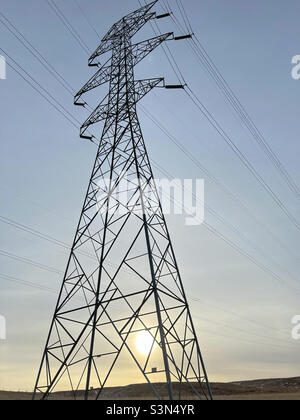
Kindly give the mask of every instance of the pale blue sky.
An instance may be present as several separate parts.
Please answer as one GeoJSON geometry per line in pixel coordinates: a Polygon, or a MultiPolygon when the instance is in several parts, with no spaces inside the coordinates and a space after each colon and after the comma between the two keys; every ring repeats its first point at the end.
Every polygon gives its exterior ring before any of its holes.
{"type": "MultiPolygon", "coordinates": [[[[265,252],[266,257],[207,213],[206,221],[230,238],[247,252],[282,277],[286,283],[281,284],[202,227],[186,227],[182,217],[169,217],[170,228],[188,295],[205,302],[190,301],[211,381],[300,375],[299,343],[290,340],[292,317],[299,312],[300,281],[299,276],[299,233],[244,167],[188,99],[184,92],[157,90],[142,102],[193,155],[244,202],[255,216],[288,247],[288,251],[207,180],[206,187],[206,202],[265,252]]],[[[297,0],[209,1],[185,0],[186,9],[195,32],[229,84],[295,180],[300,185],[299,155],[300,151],[299,130],[300,81],[291,79],[291,58],[300,53],[299,38],[299,21],[300,5],[297,0]]],[[[0,166],[1,215],[43,232],[68,243],[72,241],[95,154],[95,147],[78,138],[78,131],[8,67],[7,80],[0,80],[1,149],[0,166]]],[[[8,325],[7,342],[0,342],[0,389],[31,389],[33,384],[57,295],[0,279],[0,314],[6,316],[8,325]]],[[[91,77],[93,70],[87,67],[87,57],[44,0],[1,0],[1,10],[77,91],[91,77]]],[[[244,130],[186,44],[173,42],[169,44],[189,84],[294,215],[299,218],[299,202],[289,191],[255,143],[244,130]]],[[[0,222],[0,249],[64,271],[67,255],[63,249],[0,222]]],[[[203,173],[185,156],[140,112],[146,142],[151,157],[176,178],[203,178],[203,173]]],[[[88,116],[83,109],[74,107],[72,99],[0,22],[0,46],[19,63],[82,122],[88,116]]],[[[137,0],[79,0],[100,35],[104,35],[112,23],[138,6],[137,0]]],[[[57,289],[62,277],[0,256],[0,273],[57,289]]],[[[92,50],[98,46],[97,36],[89,26],[73,0],[56,0],[58,4],[92,50]]],[[[165,77],[168,83],[177,83],[176,78],[162,52],[158,50],[137,69],[137,77],[165,77]]],[[[159,21],[162,32],[174,31],[174,26],[171,20],[159,21]]],[[[153,36],[150,25],[140,36],[153,36]]],[[[175,0],[169,0],[179,18],[175,0]]],[[[99,89],[99,100],[103,97],[104,89],[99,89]]],[[[163,176],[155,170],[156,177],[163,176]]]]}

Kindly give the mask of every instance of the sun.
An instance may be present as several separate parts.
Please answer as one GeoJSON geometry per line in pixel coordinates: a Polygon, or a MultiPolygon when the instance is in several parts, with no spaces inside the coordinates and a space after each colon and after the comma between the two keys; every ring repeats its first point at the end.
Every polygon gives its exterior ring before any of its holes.
{"type": "Polygon", "coordinates": [[[154,339],[150,333],[148,331],[144,330],[144,331],[139,332],[136,339],[136,346],[139,352],[143,354],[143,355],[147,355],[150,353],[154,340],[154,339]]]}

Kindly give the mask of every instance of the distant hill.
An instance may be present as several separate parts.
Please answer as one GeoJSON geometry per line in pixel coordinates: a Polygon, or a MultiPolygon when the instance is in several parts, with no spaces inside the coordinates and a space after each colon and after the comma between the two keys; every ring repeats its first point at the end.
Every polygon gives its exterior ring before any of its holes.
{"type": "MultiPolygon", "coordinates": [[[[226,383],[211,383],[213,393],[216,400],[283,400],[300,400],[300,377],[284,379],[272,379],[245,381],[226,383]]],[[[154,399],[147,384],[138,384],[119,387],[106,388],[102,394],[101,399],[106,400],[143,400],[154,399]]],[[[24,392],[14,392],[0,391],[0,400],[27,400],[31,399],[31,394],[24,392]]],[[[67,392],[59,392],[52,395],[50,399],[59,400],[72,400],[71,393],[67,392]]],[[[165,384],[156,384],[161,394],[167,399],[167,390],[165,384]]],[[[188,387],[186,387],[183,392],[182,399],[191,399],[188,391],[188,387]]],[[[80,392],[78,399],[83,399],[84,393],[80,392]]],[[[178,385],[174,384],[175,392],[178,385]]]]}

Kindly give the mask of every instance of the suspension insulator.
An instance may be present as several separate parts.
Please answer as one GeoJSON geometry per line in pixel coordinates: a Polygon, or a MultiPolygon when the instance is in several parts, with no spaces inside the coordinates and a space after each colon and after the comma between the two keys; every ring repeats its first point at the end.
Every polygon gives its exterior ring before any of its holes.
{"type": "Polygon", "coordinates": [[[179,40],[190,39],[192,38],[192,35],[190,34],[189,35],[185,35],[176,37],[173,39],[177,41],[179,40]]]}

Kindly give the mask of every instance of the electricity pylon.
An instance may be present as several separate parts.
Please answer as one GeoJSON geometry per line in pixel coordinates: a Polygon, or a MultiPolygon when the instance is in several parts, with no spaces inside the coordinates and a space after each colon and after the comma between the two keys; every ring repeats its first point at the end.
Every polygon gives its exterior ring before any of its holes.
{"type": "MultiPolygon", "coordinates": [[[[181,399],[184,393],[202,399],[212,399],[210,387],[191,315],[146,149],[136,109],[137,102],[155,86],[165,86],[164,79],[134,80],[134,66],[164,41],[174,39],[174,35],[169,33],[132,45],[132,37],[151,19],[163,17],[150,12],[156,0],[115,23],[90,59],[88,65],[93,66],[100,55],[112,52],[111,58],[97,72],[75,97],[75,104],[85,106],[85,102],[80,102],[83,94],[107,82],[110,86],[108,95],[81,127],[81,138],[94,139],[86,134],[90,125],[104,120],[104,127],[80,219],[71,251],[37,379],[34,398],[48,399],[55,391],[69,390],[74,398],[82,398],[84,392],[85,399],[98,399],[114,372],[126,372],[129,362],[122,359],[124,352],[151,388],[155,397],[161,399],[165,390],[169,399],[181,399]],[[141,339],[149,343],[146,355],[138,350],[136,341],[142,333],[141,339]],[[158,382],[167,384],[163,391],[158,382]]],[[[129,376],[122,380],[130,382],[129,376]]]]}

